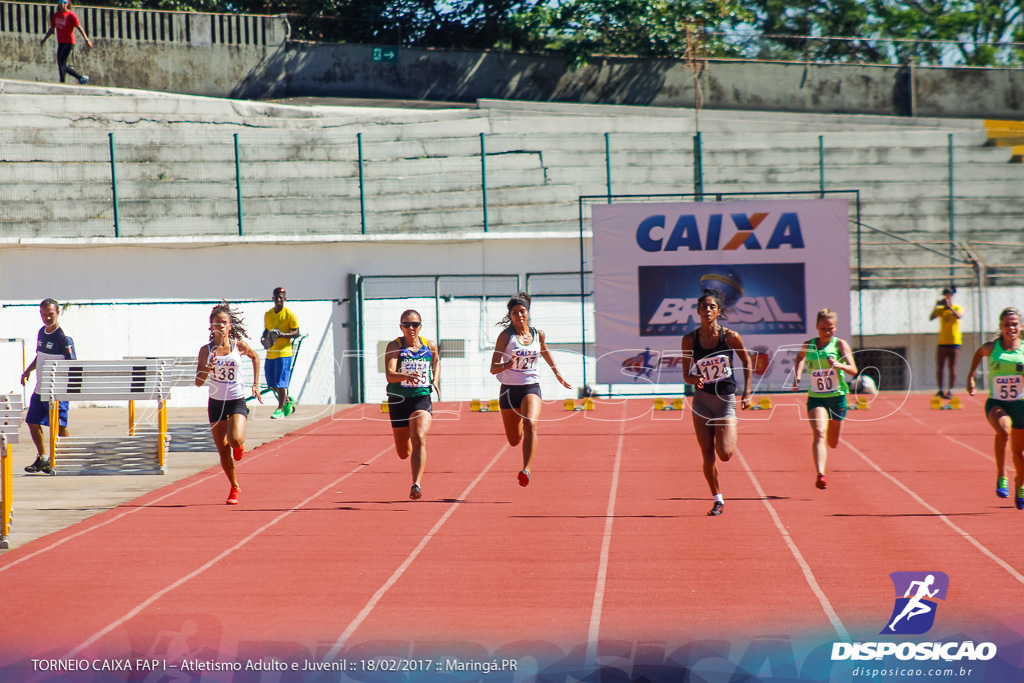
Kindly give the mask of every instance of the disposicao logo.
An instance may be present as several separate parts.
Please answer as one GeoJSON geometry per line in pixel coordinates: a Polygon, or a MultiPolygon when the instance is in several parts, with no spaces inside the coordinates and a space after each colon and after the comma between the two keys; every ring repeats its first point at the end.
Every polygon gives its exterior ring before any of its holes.
{"type": "Polygon", "coordinates": [[[923,634],[932,628],[938,605],[937,600],[945,601],[949,585],[949,578],[945,573],[936,571],[930,572],[895,572],[890,574],[896,593],[895,606],[886,627],[879,633],[884,634],[923,634]]]}
{"type": "MultiPolygon", "coordinates": [[[[895,603],[892,613],[880,635],[917,635],[927,633],[934,624],[939,600],[945,601],[949,585],[949,578],[944,572],[928,571],[924,572],[895,572],[890,575],[895,591],[895,603]]],[[[831,660],[880,660],[893,655],[899,660],[938,661],[986,661],[996,657],[997,647],[991,642],[975,643],[971,641],[953,642],[842,642],[833,643],[831,660]]]]}

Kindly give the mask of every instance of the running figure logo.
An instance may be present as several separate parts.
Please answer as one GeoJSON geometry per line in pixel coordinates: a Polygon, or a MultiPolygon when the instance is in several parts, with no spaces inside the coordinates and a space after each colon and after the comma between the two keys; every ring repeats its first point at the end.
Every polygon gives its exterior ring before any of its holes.
{"type": "Polygon", "coordinates": [[[890,575],[896,594],[895,605],[887,626],[879,633],[884,634],[924,634],[933,627],[937,606],[936,599],[945,601],[949,583],[949,577],[943,572],[932,572],[895,572],[890,575]]]}

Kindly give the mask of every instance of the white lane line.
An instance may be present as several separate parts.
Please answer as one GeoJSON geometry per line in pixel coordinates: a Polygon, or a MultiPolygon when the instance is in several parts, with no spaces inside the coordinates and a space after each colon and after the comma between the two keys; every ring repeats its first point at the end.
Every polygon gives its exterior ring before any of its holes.
{"type": "Polygon", "coordinates": [[[977,454],[992,462],[996,461],[993,455],[986,453],[968,444],[966,444],[950,436],[943,434],[942,436],[948,440],[967,450],[977,454]]]}
{"type": "MultiPolygon", "coordinates": [[[[104,521],[53,542],[49,545],[43,547],[0,567],[1,573],[24,562],[54,549],[66,543],[117,521],[127,516],[153,506],[190,488],[223,475],[219,471],[178,487],[179,482],[171,483],[168,487],[177,487],[165,494],[143,505],[128,509],[104,521]]],[[[330,420],[313,427],[308,434],[303,434],[292,438],[287,434],[277,438],[261,452],[249,455],[247,463],[276,452],[286,445],[291,445],[332,425],[330,420]]],[[[117,506],[121,507],[133,501],[128,501],[117,506]]],[[[343,413],[348,411],[339,411],[343,413]]]]}
{"type": "MultiPolygon", "coordinates": [[[[106,520],[62,538],[17,559],[0,567],[0,573],[10,569],[22,563],[52,550],[70,541],[81,537],[115,522],[129,515],[142,511],[178,494],[192,487],[223,476],[220,471],[200,478],[192,482],[178,486],[179,481],[168,485],[175,489],[141,506],[133,507],[113,516],[106,520]]],[[[281,443],[273,445],[264,451],[250,456],[250,461],[275,452],[285,444],[281,443]]],[[[307,436],[302,435],[289,440],[287,444],[292,444],[307,436]]],[[[133,501],[127,501],[116,506],[121,507],[127,505],[133,501]]]]}
{"type": "MultiPolygon", "coordinates": [[[[596,663],[598,639],[606,584],[608,562],[617,494],[625,430],[619,432],[615,455],[605,523],[593,604],[588,634],[588,641],[585,660],[588,670],[596,663]]],[[[619,424],[625,425],[625,402],[623,402],[623,416],[619,424]]]]}
{"type": "MultiPolygon", "coordinates": [[[[397,582],[412,563],[455,511],[460,507],[461,502],[454,502],[420,541],[409,555],[382,586],[378,589],[363,608],[343,632],[331,649],[323,658],[324,661],[335,659],[351,636],[370,614],[390,588],[397,582]]],[[[509,447],[506,443],[477,476],[458,497],[458,501],[464,501],[475,487],[490,470],[509,447]]]]}
{"type": "Polygon", "coordinates": [[[824,612],[841,640],[850,641],[850,636],[830,602],[818,583],[810,567],[797,547],[765,493],[749,465],[738,449],[736,455],[753,484],[758,495],[768,511],[777,529],[782,536],[795,559],[812,591],[817,598],[824,612]]]}
{"type": "Polygon", "coordinates": [[[916,493],[893,476],[882,469],[862,452],[851,444],[845,438],[840,441],[853,451],[879,473],[892,482],[940,520],[951,528],[955,532],[1008,572],[1015,579],[1024,584],[1024,576],[1006,562],[1000,558],[974,538],[969,533],[962,529],[949,519],[937,509],[925,501],[916,493]]]}
{"type": "Polygon", "coordinates": [[[201,574],[267,530],[339,484],[393,450],[394,446],[390,445],[363,464],[362,462],[352,470],[331,482],[292,508],[285,511],[203,565],[160,590],[130,610],[125,615],[98,631],[66,654],[65,658],[72,658],[107,634],[124,624],[163,596],[201,574]]]}

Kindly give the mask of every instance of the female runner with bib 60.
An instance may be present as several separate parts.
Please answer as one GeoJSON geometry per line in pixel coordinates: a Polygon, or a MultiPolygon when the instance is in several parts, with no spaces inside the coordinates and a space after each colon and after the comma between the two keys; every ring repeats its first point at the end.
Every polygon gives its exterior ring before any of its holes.
{"type": "Polygon", "coordinates": [[[796,356],[792,391],[799,391],[802,370],[806,361],[810,379],[807,403],[807,415],[813,431],[812,453],[817,473],[815,485],[818,489],[827,489],[825,472],[827,457],[827,446],[834,449],[838,446],[842,422],[845,418],[847,407],[846,396],[849,390],[843,374],[856,375],[857,369],[852,357],[852,349],[846,341],[835,336],[837,313],[827,308],[817,312],[816,323],[818,337],[807,341],[796,356]]]}
{"type": "Polygon", "coordinates": [[[226,503],[232,505],[238,504],[240,491],[236,475],[234,461],[242,460],[248,411],[242,369],[243,355],[251,361],[253,369],[252,395],[262,403],[259,390],[259,356],[242,338],[248,338],[240,316],[226,301],[213,308],[210,318],[210,342],[199,350],[195,383],[199,387],[209,384],[208,414],[212,435],[220,457],[221,465],[231,485],[226,503]]]}
{"type": "Polygon", "coordinates": [[[440,397],[438,385],[440,369],[440,356],[435,342],[420,337],[421,319],[419,312],[410,309],[402,313],[399,324],[403,335],[388,343],[385,353],[385,366],[389,412],[397,454],[403,460],[411,457],[410,461],[413,481],[409,496],[413,501],[422,498],[421,479],[425,468],[426,454],[426,439],[432,420],[431,389],[440,397]]]}
{"type": "Polygon", "coordinates": [[[741,400],[742,409],[748,409],[751,404],[752,361],[744,346],[741,335],[720,325],[718,321],[724,317],[724,297],[718,289],[705,289],[697,303],[701,324],[700,328],[683,336],[681,343],[684,381],[695,386],[692,402],[692,422],[703,460],[703,472],[713,497],[713,506],[707,516],[719,516],[724,510],[724,498],[720,491],[716,455],[724,462],[730,460],[736,449],[737,433],[735,403],[736,384],[732,364],[733,352],[739,357],[744,373],[744,388],[741,400]]]}
{"type": "Polygon", "coordinates": [[[517,475],[519,484],[524,487],[530,483],[531,464],[536,452],[538,440],[537,424],[543,404],[539,382],[538,357],[542,357],[551,368],[557,380],[566,388],[572,387],[561,375],[545,342],[545,332],[529,326],[530,295],[522,291],[507,302],[508,315],[497,325],[506,327],[499,335],[492,357],[490,370],[501,382],[499,401],[504,429],[509,444],[516,447],[522,440],[523,468],[517,475]]]}
{"type": "Polygon", "coordinates": [[[974,354],[967,377],[967,392],[973,396],[975,388],[975,372],[985,356],[989,358],[990,397],[986,400],[984,408],[987,420],[995,431],[994,451],[997,471],[996,495],[1002,498],[1009,497],[1008,479],[1005,475],[1005,452],[1009,443],[1014,465],[1016,490],[1015,503],[1018,510],[1024,510],[1024,345],[1021,340],[1022,325],[1020,312],[1014,308],[1005,308],[1000,315],[1000,337],[981,346],[974,354]]]}

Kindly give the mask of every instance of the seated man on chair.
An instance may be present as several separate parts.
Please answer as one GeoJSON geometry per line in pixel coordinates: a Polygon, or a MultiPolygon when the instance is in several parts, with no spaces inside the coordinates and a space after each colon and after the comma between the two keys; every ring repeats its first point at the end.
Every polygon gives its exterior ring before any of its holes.
{"type": "Polygon", "coordinates": [[[271,418],[279,418],[287,416],[294,412],[295,406],[294,400],[288,394],[292,365],[293,349],[292,340],[300,336],[300,332],[297,318],[293,312],[284,306],[286,299],[286,290],[282,287],[278,287],[273,290],[274,307],[265,313],[265,330],[263,344],[268,349],[265,365],[265,375],[268,387],[274,391],[278,401],[278,408],[271,414],[271,418]]]}

